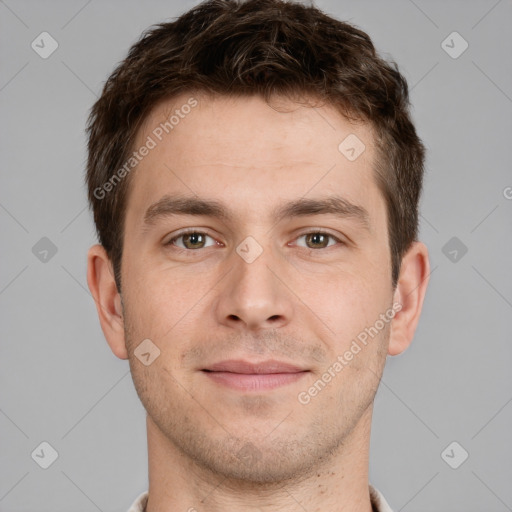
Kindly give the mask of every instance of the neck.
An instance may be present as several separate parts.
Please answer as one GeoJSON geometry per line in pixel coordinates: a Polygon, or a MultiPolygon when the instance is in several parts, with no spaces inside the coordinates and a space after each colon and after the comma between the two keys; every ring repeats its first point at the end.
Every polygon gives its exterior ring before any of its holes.
{"type": "Polygon", "coordinates": [[[353,430],[329,458],[321,461],[306,474],[298,475],[290,480],[268,483],[233,480],[199,465],[169,441],[151,419],[147,417],[149,472],[149,498],[145,512],[156,512],[162,510],[182,510],[192,512],[218,512],[228,510],[233,512],[270,511],[290,512],[301,509],[310,512],[372,512],[368,483],[368,466],[370,431],[372,409],[370,406],[353,430]]]}

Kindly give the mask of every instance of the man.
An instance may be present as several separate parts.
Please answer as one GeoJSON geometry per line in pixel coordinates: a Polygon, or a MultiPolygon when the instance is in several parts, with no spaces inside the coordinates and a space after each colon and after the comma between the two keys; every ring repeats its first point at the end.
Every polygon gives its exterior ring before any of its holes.
{"type": "Polygon", "coordinates": [[[414,338],[430,274],[427,247],[416,239],[425,150],[408,115],[408,86],[394,64],[385,63],[376,53],[369,37],[354,26],[332,19],[314,7],[274,0],[213,0],[197,6],[173,22],[160,24],[142,36],[110,77],[89,118],[87,183],[99,240],[88,252],[88,284],[95,300],[103,332],[115,356],[128,360],[137,392],[147,412],[149,491],[138,497],[130,511],[293,511],[390,511],[389,505],[368,480],[369,443],[373,402],[387,357],[403,352],[414,338]]]}

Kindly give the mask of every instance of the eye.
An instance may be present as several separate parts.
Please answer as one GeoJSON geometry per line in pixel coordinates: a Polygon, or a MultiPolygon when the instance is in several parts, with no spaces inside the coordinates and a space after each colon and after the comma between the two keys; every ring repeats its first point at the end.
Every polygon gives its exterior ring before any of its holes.
{"type": "Polygon", "coordinates": [[[218,244],[212,237],[203,232],[197,231],[188,231],[180,234],[170,239],[165,245],[172,245],[176,246],[181,249],[187,250],[191,250],[200,249],[214,245],[218,244]],[[212,240],[213,242],[206,246],[206,239],[212,240]],[[181,244],[178,242],[181,241],[181,244]]]}
{"type": "Polygon", "coordinates": [[[313,231],[311,232],[305,233],[299,236],[297,240],[305,238],[305,245],[299,245],[306,248],[311,249],[323,249],[336,244],[329,244],[329,239],[338,243],[342,243],[339,239],[328,233],[320,231],[313,231]]]}

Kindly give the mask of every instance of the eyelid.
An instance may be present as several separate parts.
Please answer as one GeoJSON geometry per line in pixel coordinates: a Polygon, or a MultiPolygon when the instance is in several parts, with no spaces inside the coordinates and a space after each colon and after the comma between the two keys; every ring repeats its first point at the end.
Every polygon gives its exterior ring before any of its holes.
{"type": "Polygon", "coordinates": [[[302,236],[309,234],[319,234],[328,235],[340,241],[342,241],[337,234],[332,233],[332,232],[325,228],[321,228],[319,227],[317,228],[308,228],[304,231],[300,232],[297,236],[297,237],[302,236]]]}
{"type": "MultiPolygon", "coordinates": [[[[294,241],[300,238],[309,234],[318,234],[325,235],[333,239],[337,242],[342,245],[346,245],[346,243],[343,239],[327,230],[324,228],[308,228],[308,230],[300,233],[295,237],[294,241]]],[[[324,250],[335,246],[329,246],[322,249],[324,250]]],[[[309,250],[315,250],[310,248],[305,248],[309,250]]]]}
{"type": "Polygon", "coordinates": [[[217,245],[221,244],[223,243],[217,241],[216,237],[203,228],[197,229],[199,228],[184,228],[184,229],[173,234],[167,241],[162,244],[165,246],[171,246],[178,250],[191,252],[194,250],[188,249],[184,249],[175,245],[174,242],[185,235],[195,233],[201,234],[209,237],[214,240],[217,245]]]}

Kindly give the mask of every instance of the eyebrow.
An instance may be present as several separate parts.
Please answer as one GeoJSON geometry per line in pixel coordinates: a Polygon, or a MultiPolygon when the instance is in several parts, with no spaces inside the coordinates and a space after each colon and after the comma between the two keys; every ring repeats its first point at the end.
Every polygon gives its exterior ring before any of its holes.
{"type": "MultiPolygon", "coordinates": [[[[368,211],[363,207],[355,204],[338,195],[315,199],[309,199],[303,198],[287,202],[271,210],[271,217],[277,222],[294,217],[302,217],[314,215],[333,214],[342,218],[354,219],[366,231],[371,232],[371,228],[368,211]]],[[[193,197],[165,195],[157,201],[149,206],[144,215],[144,230],[155,224],[161,219],[176,215],[186,215],[214,217],[224,221],[231,221],[237,216],[224,205],[218,201],[193,197]]]]}

